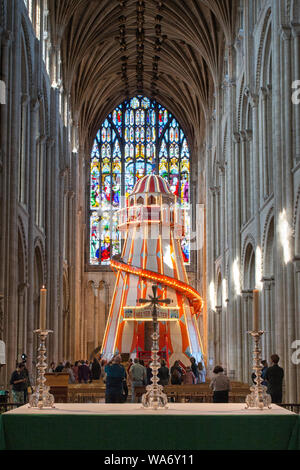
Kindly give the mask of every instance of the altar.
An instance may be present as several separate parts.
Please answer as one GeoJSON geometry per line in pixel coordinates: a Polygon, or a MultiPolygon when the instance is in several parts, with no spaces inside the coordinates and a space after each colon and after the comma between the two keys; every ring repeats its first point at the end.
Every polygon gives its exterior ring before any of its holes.
{"type": "Polygon", "coordinates": [[[223,404],[169,403],[167,410],[143,410],[140,404],[71,404],[57,403],[53,409],[42,410],[30,408],[26,405],[0,416],[0,449],[8,450],[145,450],[271,450],[300,449],[300,416],[274,405],[271,410],[244,410],[244,404],[238,403],[223,404]]]}

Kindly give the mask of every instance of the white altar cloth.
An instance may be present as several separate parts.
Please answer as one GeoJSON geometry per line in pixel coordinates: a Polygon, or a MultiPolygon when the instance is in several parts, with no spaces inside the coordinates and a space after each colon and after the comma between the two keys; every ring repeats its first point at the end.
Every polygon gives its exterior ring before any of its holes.
{"type": "Polygon", "coordinates": [[[258,410],[256,409],[245,409],[245,405],[241,403],[216,404],[212,403],[168,403],[168,409],[151,410],[143,409],[141,404],[106,404],[102,403],[96,404],[83,404],[57,403],[53,409],[45,409],[29,408],[28,404],[7,413],[9,414],[16,414],[29,415],[33,414],[52,415],[67,415],[71,414],[78,415],[158,415],[213,415],[242,415],[246,416],[251,415],[287,415],[293,413],[283,408],[273,404],[271,409],[258,410]]]}

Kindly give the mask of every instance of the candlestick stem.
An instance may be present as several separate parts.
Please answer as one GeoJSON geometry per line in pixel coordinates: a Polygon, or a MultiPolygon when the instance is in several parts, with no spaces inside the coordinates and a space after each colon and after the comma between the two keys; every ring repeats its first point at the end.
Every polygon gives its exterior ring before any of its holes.
{"type": "Polygon", "coordinates": [[[271,397],[267,392],[266,394],[267,387],[262,384],[263,380],[261,376],[262,367],[261,362],[261,350],[260,345],[261,337],[264,333],[264,331],[251,331],[247,333],[249,333],[252,337],[254,341],[253,362],[253,370],[256,376],[254,385],[249,388],[251,392],[246,398],[246,409],[251,408],[259,408],[257,409],[271,408],[271,397]]]}
{"type": "Polygon", "coordinates": [[[40,329],[34,331],[38,336],[39,341],[37,369],[38,373],[36,384],[34,388],[34,392],[31,396],[29,400],[29,407],[42,409],[45,407],[49,407],[54,408],[54,396],[51,394],[49,392],[50,387],[45,385],[46,380],[45,376],[45,372],[47,367],[46,358],[46,341],[48,334],[53,332],[50,330],[44,330],[40,329]]]}

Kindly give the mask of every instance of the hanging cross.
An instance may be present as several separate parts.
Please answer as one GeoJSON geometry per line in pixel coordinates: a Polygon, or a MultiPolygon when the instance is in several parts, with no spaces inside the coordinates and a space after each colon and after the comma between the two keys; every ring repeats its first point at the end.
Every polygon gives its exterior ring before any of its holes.
{"type": "Polygon", "coordinates": [[[161,299],[161,296],[157,296],[157,288],[158,288],[157,284],[153,284],[155,285],[152,285],[153,296],[149,295],[149,299],[139,299],[139,303],[143,304],[147,303],[151,303],[152,307],[152,314],[153,320],[156,324],[158,318],[157,313],[157,306],[161,304],[169,304],[171,303],[171,299],[161,299]]]}

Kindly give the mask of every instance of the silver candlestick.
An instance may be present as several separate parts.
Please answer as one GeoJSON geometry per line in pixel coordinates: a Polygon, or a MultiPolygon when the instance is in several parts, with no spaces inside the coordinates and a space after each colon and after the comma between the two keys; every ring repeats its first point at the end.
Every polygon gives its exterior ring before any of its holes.
{"type": "Polygon", "coordinates": [[[152,346],[152,361],[150,365],[152,372],[151,384],[146,387],[146,393],[142,397],[142,403],[144,408],[150,409],[167,408],[168,398],[167,400],[167,395],[163,393],[163,386],[158,384],[158,372],[160,365],[158,358],[159,346],[158,340],[159,340],[158,326],[157,305],[162,304],[169,304],[171,299],[160,299],[160,297],[157,297],[157,285],[152,286],[153,293],[153,297],[149,295],[149,299],[139,299],[139,303],[151,303],[152,307],[153,329],[154,331],[151,337],[153,341],[152,346]]]}
{"type": "Polygon", "coordinates": [[[46,380],[45,376],[45,372],[47,367],[46,356],[46,341],[48,334],[53,332],[50,330],[43,330],[39,329],[34,331],[34,333],[38,334],[39,341],[37,371],[38,371],[38,375],[34,391],[29,400],[29,407],[42,409],[45,407],[49,407],[54,408],[54,396],[51,394],[49,392],[50,387],[45,385],[46,380]]]}
{"type": "Polygon", "coordinates": [[[264,331],[251,331],[247,333],[250,333],[255,343],[255,347],[253,353],[253,370],[256,376],[255,381],[255,385],[251,386],[250,389],[251,393],[246,397],[246,409],[251,408],[259,408],[257,409],[271,408],[271,397],[267,392],[266,394],[267,387],[262,384],[263,380],[261,376],[262,367],[261,362],[261,352],[260,343],[261,337],[264,333],[264,331]]]}

